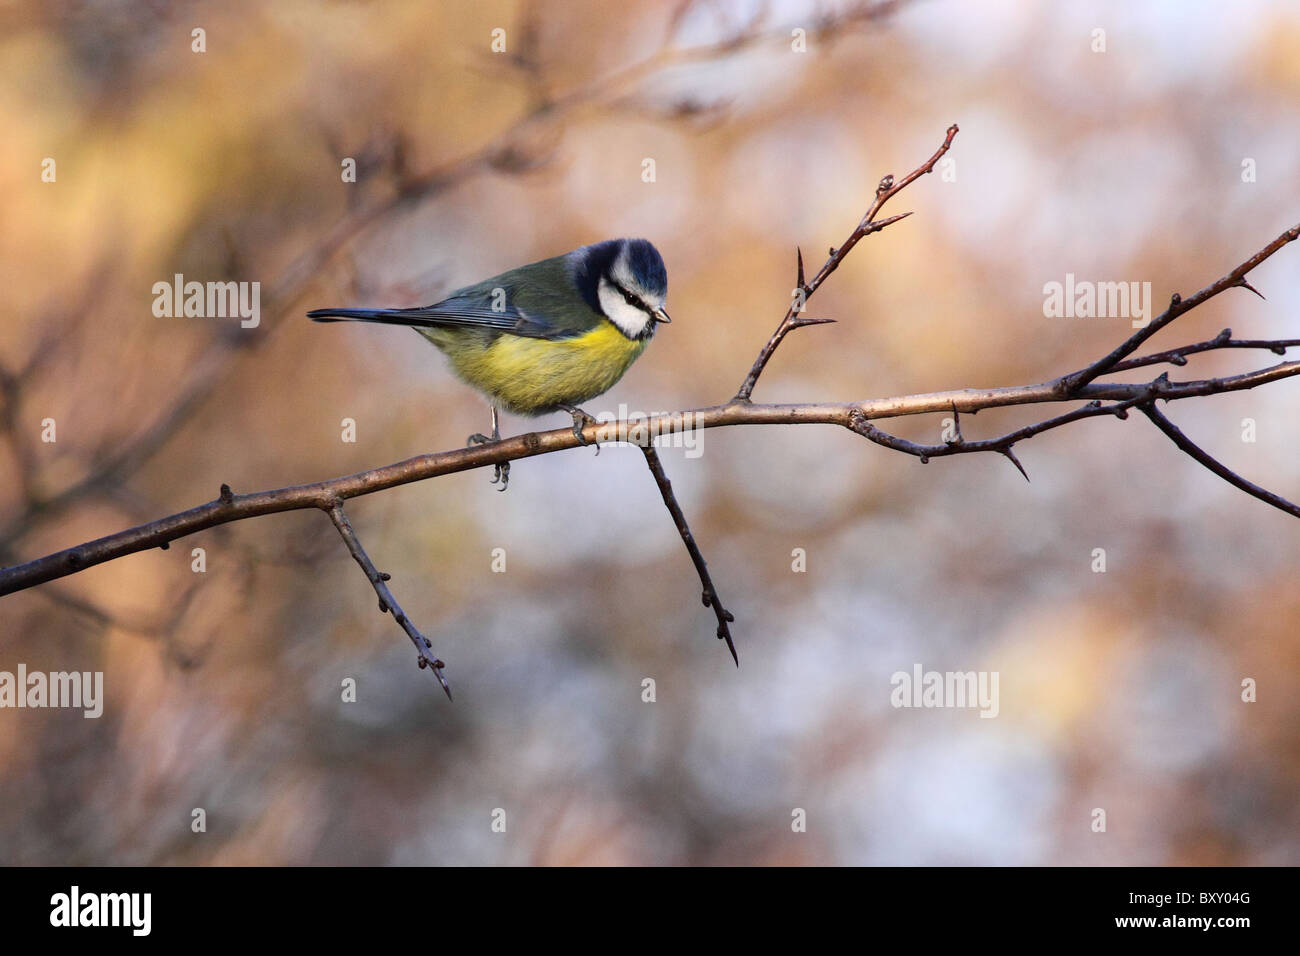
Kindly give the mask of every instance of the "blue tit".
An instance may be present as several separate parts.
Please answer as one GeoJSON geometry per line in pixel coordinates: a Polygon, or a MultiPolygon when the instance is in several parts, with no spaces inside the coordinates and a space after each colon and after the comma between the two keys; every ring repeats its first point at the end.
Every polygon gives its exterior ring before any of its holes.
{"type": "MultiPolygon", "coordinates": [[[[566,254],[525,265],[458,290],[434,305],[405,309],[317,309],[307,315],[322,322],[351,320],[410,326],[446,354],[457,376],[486,395],[492,405],[492,436],[471,435],[470,444],[500,439],[498,409],[529,417],[563,410],[573,415],[575,435],[585,444],[581,429],[595,420],[578,406],[610,389],[647,347],[659,324],[671,321],[664,308],[667,291],[666,267],[657,249],[646,239],[613,239],[578,248],[566,254]]],[[[499,468],[494,481],[508,482],[508,468],[499,468]]]]}

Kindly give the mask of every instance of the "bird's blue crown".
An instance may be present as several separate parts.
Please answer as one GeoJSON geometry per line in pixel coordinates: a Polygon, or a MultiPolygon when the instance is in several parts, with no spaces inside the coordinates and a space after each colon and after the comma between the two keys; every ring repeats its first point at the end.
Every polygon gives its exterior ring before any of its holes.
{"type": "Polygon", "coordinates": [[[601,277],[609,275],[621,255],[624,259],[627,269],[643,293],[663,299],[667,292],[667,273],[663,259],[652,243],[644,238],[607,240],[579,248],[573,252],[574,281],[584,297],[595,310],[600,311],[598,288],[601,277]]]}

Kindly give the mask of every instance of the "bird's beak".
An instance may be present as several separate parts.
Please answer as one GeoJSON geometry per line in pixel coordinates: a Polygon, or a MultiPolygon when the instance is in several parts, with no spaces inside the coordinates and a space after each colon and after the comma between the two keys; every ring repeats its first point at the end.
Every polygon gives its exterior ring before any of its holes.
{"type": "Polygon", "coordinates": [[[653,316],[653,320],[658,323],[666,324],[671,322],[671,319],[663,308],[656,310],[653,316]]]}

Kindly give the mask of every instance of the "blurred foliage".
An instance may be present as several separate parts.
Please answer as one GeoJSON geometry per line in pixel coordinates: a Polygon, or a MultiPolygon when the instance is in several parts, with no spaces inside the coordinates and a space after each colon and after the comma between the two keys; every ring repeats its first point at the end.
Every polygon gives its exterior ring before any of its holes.
{"type": "MultiPolygon", "coordinates": [[[[108,702],[99,721],[60,711],[0,712],[0,863],[1297,863],[1299,536],[1289,520],[1197,467],[1138,419],[1085,422],[1022,446],[1032,485],[994,456],[918,463],[828,427],[710,431],[702,458],[663,457],[735,623],[742,667],[733,668],[640,454],[624,448],[518,462],[506,496],[474,472],[358,500],[351,521],[445,661],[458,701],[448,706],[319,513],[294,513],[228,526],[0,601],[0,668],[104,670],[108,702]],[[999,671],[1002,714],[892,709],[889,676],[918,662],[928,669],[999,671]],[[1242,678],[1259,680],[1259,702],[1239,701],[1242,678]],[[1108,833],[1090,833],[1092,808],[1108,810],[1108,833]],[[192,808],[207,809],[208,833],[190,833],[192,808]],[[794,807],[808,811],[808,833],[790,832],[794,807]],[[206,548],[207,572],[191,572],[191,548],[206,548]],[[507,834],[490,831],[493,808],[507,810],[507,834]],[[346,677],[358,681],[358,703],[339,701],[346,677]],[[1108,572],[1092,573],[1092,549],[1106,548],[1108,572]],[[806,549],[807,573],[791,573],[792,549],[806,549]],[[506,551],[507,573],[491,573],[492,549],[506,551]]],[[[1040,380],[1084,364],[1127,334],[1127,321],[1044,319],[1042,284],[1078,277],[1152,281],[1156,303],[1214,279],[1299,217],[1300,17],[1291,3],[1200,4],[904,3],[853,27],[814,29],[839,4],[774,3],[772,40],[710,59],[673,62],[611,90],[605,79],[660,49],[672,8],[661,3],[141,3],[13,3],[0,12],[0,283],[6,291],[0,362],[10,379],[0,457],[0,559],[18,561],[211,499],[222,481],[242,492],[338,475],[461,443],[486,425],[486,407],[403,329],[312,326],[301,313],[319,305],[415,305],[494,272],[616,234],[649,236],[668,260],[674,323],[595,411],[689,408],[729,397],[789,301],[797,244],[813,264],[856,223],[881,175],[915,167],[956,120],[955,182],[927,176],[898,201],[917,215],[862,244],[813,302],[839,324],[796,332],[776,355],[755,400],[830,400],[1040,380]],[[173,276],[262,282],[263,323],[153,317],[151,288],[173,276]],[[119,470],[101,468],[193,389],[167,437],[119,470]],[[403,185],[433,170],[433,185],[403,200],[403,185]],[[507,55],[490,53],[492,28],[507,28],[507,55]],[[41,419],[58,421],[57,443],[39,442],[41,419]],[[359,182],[340,181],[345,156],[358,159],[359,182]],[[338,440],[343,417],[358,423],[356,444],[338,440]],[[789,49],[796,26],[809,29],[807,53],[789,49]],[[40,181],[42,158],[57,160],[57,182],[40,181]],[[534,112],[584,89],[589,100],[534,112]]],[[[1300,484],[1294,381],[1170,409],[1189,434],[1251,478],[1292,497],[1300,484]],[[1258,442],[1240,441],[1245,417],[1257,421],[1258,442]]],[[[1251,337],[1294,335],[1300,260],[1287,250],[1251,277],[1269,301],[1231,292],[1189,315],[1157,341],[1174,346],[1232,328],[1251,337]]],[[[699,3],[676,26],[679,45],[712,44],[745,27],[750,3],[699,3]]],[[[964,422],[969,438],[1030,413],[1011,410],[964,422]]],[[[1194,370],[1220,374],[1258,356],[1208,356],[1194,370]]],[[[935,440],[938,417],[904,423],[902,434],[935,440]]]]}

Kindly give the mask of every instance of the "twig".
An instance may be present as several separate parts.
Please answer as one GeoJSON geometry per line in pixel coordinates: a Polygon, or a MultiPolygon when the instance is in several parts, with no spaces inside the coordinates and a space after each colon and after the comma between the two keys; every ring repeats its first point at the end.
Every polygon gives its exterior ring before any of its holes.
{"type": "Polygon", "coordinates": [[[1204,352],[1225,349],[1238,349],[1267,350],[1279,355],[1285,355],[1288,348],[1300,346],[1300,339],[1262,340],[1241,340],[1231,338],[1231,329],[1224,329],[1214,339],[1118,362],[1108,371],[1112,373],[1151,365],[1168,363],[1178,366],[1186,365],[1187,356],[1204,352]]]}
{"type": "Polygon", "coordinates": [[[450,700],[452,693],[448,682],[443,673],[445,663],[432,654],[430,643],[413,624],[392,595],[386,583],[391,576],[377,569],[362,546],[343,509],[343,501],[336,499],[324,508],[342,537],[348,549],[371,583],[379,599],[379,609],[381,613],[390,613],[411,639],[419,654],[418,663],[421,668],[430,667],[450,700]]]}
{"type": "Polygon", "coordinates": [[[1062,396],[1076,395],[1080,388],[1102,375],[1114,370],[1120,361],[1135,351],[1142,343],[1183,314],[1230,288],[1243,288],[1260,295],[1246,280],[1246,275],[1286,245],[1300,237],[1300,224],[1284,232],[1258,252],[1224,276],[1185,299],[1175,292],[1167,309],[1144,327],[1136,331],[1123,343],[1107,355],[1083,369],[1061,377],[1055,383],[1062,396]]]}
{"type": "MultiPolygon", "coordinates": [[[[1144,399],[1134,398],[1110,404],[1094,401],[1083,407],[1061,415],[1023,427],[995,438],[969,441],[962,436],[958,425],[956,439],[936,444],[921,444],[895,436],[876,427],[861,413],[851,413],[846,427],[880,445],[915,456],[924,464],[933,458],[966,453],[995,452],[1007,457],[1028,482],[1029,476],[1012,450],[1016,443],[1061,426],[1087,418],[1109,415],[1122,419],[1127,418],[1127,410],[1144,399]]],[[[954,406],[954,415],[959,414],[954,406]]]]}
{"type": "Polygon", "coordinates": [[[645,444],[640,446],[648,465],[685,546],[695,566],[703,588],[702,599],[704,605],[713,609],[718,622],[717,637],[725,641],[734,661],[738,667],[738,657],[728,625],[734,621],[734,616],[724,608],[710,577],[705,560],[693,536],[683,512],[676,499],[651,438],[645,444]]]}
{"type": "Polygon", "coordinates": [[[886,175],[878,185],[874,202],[850,235],[838,249],[832,248],[826,261],[811,281],[805,282],[801,250],[797,250],[797,296],[775,331],[763,347],[733,400],[737,402],[749,401],[755,386],[766,365],[789,331],[804,325],[819,324],[816,320],[799,320],[798,315],[811,297],[827,278],[833,273],[861,239],[912,214],[906,213],[876,222],[875,217],[891,198],[921,176],[929,173],[950,148],[959,128],[954,124],[948,128],[944,142],[927,161],[896,183],[892,175],[886,175]]]}
{"type": "Polygon", "coordinates": [[[1211,456],[1194,443],[1155,406],[1154,402],[1141,403],[1139,408],[1178,448],[1201,464],[1210,471],[1241,490],[1295,517],[1300,517],[1300,507],[1293,503],[1241,477],[1211,456]]]}

